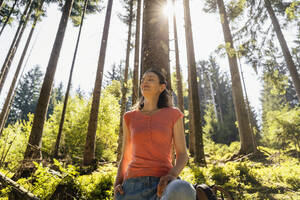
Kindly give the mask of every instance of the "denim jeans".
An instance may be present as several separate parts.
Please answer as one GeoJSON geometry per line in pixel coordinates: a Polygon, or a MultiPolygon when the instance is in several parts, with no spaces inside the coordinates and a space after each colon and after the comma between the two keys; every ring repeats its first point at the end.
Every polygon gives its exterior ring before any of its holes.
{"type": "Polygon", "coordinates": [[[160,178],[156,177],[148,176],[131,178],[125,180],[122,186],[123,188],[124,194],[122,195],[118,193],[116,195],[116,200],[196,200],[196,192],[191,183],[181,180],[174,180],[168,184],[163,193],[161,199],[157,195],[157,188],[160,178]]]}

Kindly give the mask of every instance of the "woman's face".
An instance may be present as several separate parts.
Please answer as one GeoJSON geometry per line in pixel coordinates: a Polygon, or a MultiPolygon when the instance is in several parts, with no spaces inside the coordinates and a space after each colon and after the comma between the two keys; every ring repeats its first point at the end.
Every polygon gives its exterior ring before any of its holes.
{"type": "Polygon", "coordinates": [[[166,87],[166,85],[164,84],[160,84],[159,78],[155,73],[151,72],[148,72],[144,74],[142,79],[141,81],[141,85],[140,85],[143,96],[154,95],[160,95],[160,94],[166,87]]]}

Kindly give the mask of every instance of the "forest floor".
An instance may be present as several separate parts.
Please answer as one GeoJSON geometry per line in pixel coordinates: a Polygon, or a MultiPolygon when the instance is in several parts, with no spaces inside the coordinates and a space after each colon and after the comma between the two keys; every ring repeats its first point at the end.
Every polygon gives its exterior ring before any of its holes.
{"type": "MultiPolygon", "coordinates": [[[[250,155],[237,158],[231,161],[228,161],[239,148],[239,143],[237,142],[228,146],[215,144],[205,149],[207,166],[202,168],[193,163],[192,157],[189,162],[180,175],[181,179],[191,182],[192,184],[199,183],[204,183],[208,185],[219,185],[229,191],[236,200],[300,200],[300,166],[299,153],[294,150],[289,150],[281,151],[264,147],[259,147],[259,150],[264,153],[258,156],[250,155]]],[[[90,174],[86,175],[80,175],[79,169],[72,165],[66,165],[55,160],[56,170],[37,164],[36,165],[37,170],[31,177],[24,179],[18,179],[18,183],[33,193],[41,199],[62,199],[62,194],[66,195],[71,199],[97,199],[104,200],[112,199],[113,193],[112,189],[117,169],[116,163],[111,163],[103,164],[90,174]]],[[[6,200],[11,189],[0,183],[0,200],[6,200]]],[[[5,174],[10,178],[13,174],[4,169],[0,169],[0,172],[5,174]]]]}

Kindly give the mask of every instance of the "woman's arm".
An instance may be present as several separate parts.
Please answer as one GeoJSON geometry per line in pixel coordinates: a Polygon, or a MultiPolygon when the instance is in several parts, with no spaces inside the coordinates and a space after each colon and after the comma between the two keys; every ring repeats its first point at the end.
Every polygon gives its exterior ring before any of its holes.
{"type": "Polygon", "coordinates": [[[173,134],[175,148],[176,154],[176,162],[174,166],[168,173],[168,175],[171,175],[175,177],[178,177],[183,168],[186,166],[188,160],[188,156],[187,151],[185,138],[184,131],[183,122],[182,118],[179,118],[174,125],[173,131],[174,135],[173,134]]]}
{"type": "Polygon", "coordinates": [[[123,134],[122,149],[122,153],[118,168],[116,179],[114,185],[115,188],[118,185],[122,184],[126,170],[131,159],[131,150],[132,146],[131,143],[130,132],[125,122],[124,117],[123,120],[123,134]]]}
{"type": "Polygon", "coordinates": [[[173,131],[174,135],[173,134],[175,148],[176,154],[176,162],[173,168],[169,171],[167,175],[160,178],[160,181],[158,185],[157,191],[157,195],[160,197],[168,183],[173,180],[176,179],[182,170],[186,165],[188,160],[188,156],[186,146],[184,131],[182,118],[179,118],[174,125],[173,131]]]}

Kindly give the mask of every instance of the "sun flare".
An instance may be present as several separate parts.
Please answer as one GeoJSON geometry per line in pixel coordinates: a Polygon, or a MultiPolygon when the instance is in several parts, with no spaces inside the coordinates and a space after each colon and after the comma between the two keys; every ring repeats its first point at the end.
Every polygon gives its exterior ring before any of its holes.
{"type": "Polygon", "coordinates": [[[171,1],[167,1],[167,5],[166,3],[163,8],[163,12],[164,16],[169,17],[173,15],[174,10],[173,3],[172,5],[171,1]]]}

